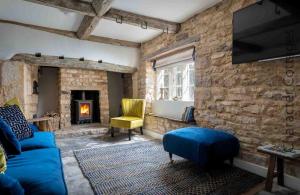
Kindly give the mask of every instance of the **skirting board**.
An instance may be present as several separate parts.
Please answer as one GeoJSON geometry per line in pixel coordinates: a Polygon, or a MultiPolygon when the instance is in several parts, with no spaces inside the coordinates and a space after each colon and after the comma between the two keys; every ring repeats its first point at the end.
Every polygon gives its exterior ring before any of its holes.
{"type": "Polygon", "coordinates": [[[154,138],[157,139],[161,139],[162,141],[163,135],[161,134],[150,130],[144,129],[143,129],[144,134],[154,138]]]}
{"type": "MultiPolygon", "coordinates": [[[[256,165],[256,164],[245,161],[238,158],[235,158],[234,161],[234,165],[239,168],[243,169],[255,174],[259,175],[263,177],[266,177],[267,173],[267,168],[262,166],[256,165]]],[[[284,179],[285,181],[285,185],[290,188],[295,190],[300,191],[300,178],[299,178],[285,174],[284,179]]],[[[162,139],[163,137],[163,135],[153,131],[144,129],[144,134],[152,137],[156,139],[162,139]]]]}
{"type": "MultiPolygon", "coordinates": [[[[235,158],[234,161],[234,166],[235,166],[248,171],[255,174],[259,175],[263,177],[266,177],[267,173],[267,168],[259,165],[242,160],[238,158],[235,158]]],[[[285,186],[295,190],[300,191],[300,178],[295,177],[290,175],[285,174],[284,176],[285,186]]]]}

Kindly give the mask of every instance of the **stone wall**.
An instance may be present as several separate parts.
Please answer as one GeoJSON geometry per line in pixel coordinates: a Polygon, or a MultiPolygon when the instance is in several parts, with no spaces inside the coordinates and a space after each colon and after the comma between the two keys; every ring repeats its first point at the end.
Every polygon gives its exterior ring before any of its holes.
{"type": "Polygon", "coordinates": [[[163,134],[171,130],[183,127],[190,126],[190,125],[183,122],[166,118],[154,116],[148,115],[146,115],[145,118],[144,125],[145,129],[154,131],[155,132],[161,134],[163,134]]]}
{"type": "Polygon", "coordinates": [[[32,118],[37,111],[38,95],[32,93],[33,85],[33,81],[38,79],[38,67],[21,62],[13,61],[4,61],[0,67],[1,69],[1,74],[0,101],[0,105],[3,105],[7,101],[13,98],[17,97],[19,100],[23,111],[26,118],[32,118]]]}
{"type": "MultiPolygon", "coordinates": [[[[71,126],[70,100],[71,90],[98,90],[100,93],[100,120],[103,125],[108,125],[109,121],[109,108],[108,101],[107,78],[107,72],[103,71],[66,69],[62,68],[59,72],[59,85],[58,87],[60,91],[59,101],[60,107],[60,117],[61,115],[60,127],[62,128],[71,126]]],[[[29,119],[33,117],[33,115],[37,114],[38,96],[37,94],[33,94],[33,81],[38,81],[38,66],[16,61],[0,61],[0,72],[1,76],[0,83],[0,105],[3,105],[7,101],[15,97],[19,99],[26,118],[29,119]]],[[[130,88],[130,81],[128,81],[128,88],[130,88]]]]}
{"type": "MultiPolygon", "coordinates": [[[[137,80],[138,96],[140,98],[146,99],[146,113],[151,113],[151,103],[154,99],[155,91],[155,72],[154,72],[152,67],[152,63],[144,61],[141,61],[141,65],[139,66],[138,71],[136,74],[138,78],[137,80]]],[[[141,54],[143,60],[143,56],[147,54],[147,44],[142,44],[142,48],[141,49],[142,53],[141,54]]]]}
{"type": "Polygon", "coordinates": [[[107,78],[107,72],[103,71],[88,70],[78,69],[69,69],[61,68],[59,72],[59,87],[60,95],[59,99],[60,103],[60,118],[61,116],[60,126],[61,128],[70,127],[71,125],[71,115],[70,108],[71,94],[71,90],[98,90],[100,95],[99,104],[100,102],[100,120],[102,125],[108,125],[109,119],[109,105],[107,83],[108,83],[107,78]]]}
{"type": "Polygon", "coordinates": [[[123,91],[124,95],[122,96],[125,98],[132,98],[133,96],[133,85],[132,74],[122,74],[123,80],[123,89],[124,87],[123,91]]]}
{"type": "MultiPolygon", "coordinates": [[[[183,23],[180,32],[174,35],[170,34],[164,34],[148,42],[142,44],[142,57],[162,48],[188,37],[199,35],[201,40],[196,45],[196,60],[195,65],[196,71],[195,108],[196,106],[195,116],[198,126],[209,127],[220,129],[228,129],[234,131],[241,144],[240,158],[247,161],[261,165],[266,165],[266,156],[257,152],[257,146],[269,143],[274,143],[279,144],[284,143],[289,146],[293,143],[296,148],[300,149],[300,108],[300,61],[298,60],[288,64],[283,60],[233,65],[231,60],[232,40],[232,20],[233,12],[255,2],[254,0],[224,0],[215,6],[195,16],[183,23]],[[287,86],[287,81],[294,81],[291,86],[287,86]]],[[[156,73],[151,69],[152,64],[148,62],[142,61],[138,71],[138,93],[139,97],[147,99],[148,105],[148,112],[151,112],[151,102],[154,96],[155,80],[153,75],[156,73]]],[[[295,176],[300,177],[300,162],[290,163],[286,167],[288,173],[295,176]]],[[[153,123],[162,123],[158,120],[146,118],[146,125],[146,129],[162,132],[167,131],[164,129],[159,129],[162,125],[150,125],[153,123]]],[[[171,128],[173,123],[169,121],[165,128],[171,128]]]]}
{"type": "Polygon", "coordinates": [[[36,81],[38,82],[38,66],[32,65],[28,65],[28,64],[24,66],[24,106],[25,116],[27,116],[27,118],[33,118],[33,116],[37,114],[38,96],[38,94],[33,94],[33,82],[36,81]]]}
{"type": "Polygon", "coordinates": [[[138,76],[139,72],[136,72],[132,74],[132,88],[133,98],[137,98],[139,97],[138,92],[138,81],[139,77],[138,76]]]}
{"type": "Polygon", "coordinates": [[[24,82],[23,84],[24,78],[24,64],[19,62],[14,62],[6,61],[2,63],[1,68],[1,93],[0,102],[2,106],[6,101],[7,101],[15,97],[17,97],[19,100],[23,110],[24,108],[24,93],[23,95],[24,89],[24,82]]]}

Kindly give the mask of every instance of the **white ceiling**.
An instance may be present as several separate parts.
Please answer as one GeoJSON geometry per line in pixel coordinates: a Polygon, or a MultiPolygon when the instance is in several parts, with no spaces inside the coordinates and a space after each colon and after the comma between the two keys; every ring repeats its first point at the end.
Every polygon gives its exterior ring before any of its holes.
{"type": "MultiPolygon", "coordinates": [[[[42,26],[66,30],[76,31],[81,23],[83,16],[75,13],[63,11],[59,9],[44,6],[20,0],[0,0],[0,19],[11,20],[19,22],[42,26]]],[[[197,13],[202,11],[212,6],[221,1],[222,0],[115,0],[112,6],[114,8],[143,15],[181,23],[197,13]]],[[[103,36],[111,38],[136,42],[144,42],[149,40],[162,33],[161,31],[149,29],[145,30],[135,26],[124,24],[118,24],[115,22],[102,19],[92,34],[94,35],[103,36]]]]}
{"type": "Polygon", "coordinates": [[[153,38],[157,36],[162,33],[162,31],[149,29],[142,29],[141,27],[125,24],[119,24],[113,21],[107,20],[100,20],[99,24],[97,26],[92,34],[94,35],[107,37],[124,40],[136,42],[143,42],[153,38]]]}
{"type": "Polygon", "coordinates": [[[114,0],[112,7],[118,9],[134,13],[143,15],[162,19],[170,21],[182,23],[183,22],[194,15],[212,6],[221,1],[222,0],[114,0]]]}
{"type": "Polygon", "coordinates": [[[63,30],[72,30],[76,31],[78,28],[84,16],[71,12],[64,12],[56,8],[48,7],[34,3],[26,2],[22,0],[0,0],[0,19],[9,20],[25,23],[42,26],[60,29],[63,30]]]}

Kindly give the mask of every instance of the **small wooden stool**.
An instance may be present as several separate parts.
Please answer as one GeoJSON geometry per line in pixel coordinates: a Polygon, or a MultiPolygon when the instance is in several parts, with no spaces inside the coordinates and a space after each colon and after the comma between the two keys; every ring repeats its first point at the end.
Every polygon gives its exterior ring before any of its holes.
{"type": "Polygon", "coordinates": [[[291,160],[295,160],[300,157],[300,150],[295,150],[295,152],[282,152],[272,149],[272,145],[268,145],[264,146],[259,146],[257,149],[259,152],[270,155],[268,167],[267,178],[266,177],[265,190],[271,193],[273,184],[273,177],[277,177],[278,186],[279,185],[284,186],[284,160],[286,159],[291,160]],[[277,165],[277,172],[274,172],[276,163],[277,165]]]}
{"type": "Polygon", "coordinates": [[[50,124],[49,123],[50,119],[51,121],[51,117],[42,117],[40,118],[35,118],[27,120],[27,121],[36,125],[37,127],[38,125],[39,130],[42,131],[51,131],[54,129],[52,129],[50,124]]]}

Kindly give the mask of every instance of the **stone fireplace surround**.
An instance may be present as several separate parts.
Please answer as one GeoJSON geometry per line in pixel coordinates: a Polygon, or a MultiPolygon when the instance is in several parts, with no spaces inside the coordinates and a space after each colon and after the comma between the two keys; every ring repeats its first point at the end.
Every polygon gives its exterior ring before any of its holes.
{"type": "MultiPolygon", "coordinates": [[[[100,110],[100,120],[102,125],[108,125],[109,117],[108,91],[107,87],[108,83],[106,71],[60,68],[59,71],[58,80],[59,96],[57,101],[59,101],[60,128],[70,127],[71,125],[70,111],[71,95],[71,90],[90,90],[99,91],[100,96],[99,100],[100,110]]],[[[33,115],[37,113],[38,95],[32,93],[32,86],[33,80],[38,80],[38,66],[15,61],[6,61],[0,64],[1,70],[2,70],[1,79],[0,101],[1,105],[8,100],[15,97],[19,99],[25,115],[27,119],[32,118],[33,115]]]]}
{"type": "Polygon", "coordinates": [[[60,128],[67,128],[71,126],[71,107],[70,109],[71,101],[71,91],[76,90],[87,90],[99,91],[100,97],[99,96],[100,116],[100,120],[102,125],[108,125],[109,119],[109,112],[108,91],[108,87],[107,72],[104,71],[94,70],[72,69],[62,68],[59,71],[59,110],[61,119],[60,120],[60,128]]]}

